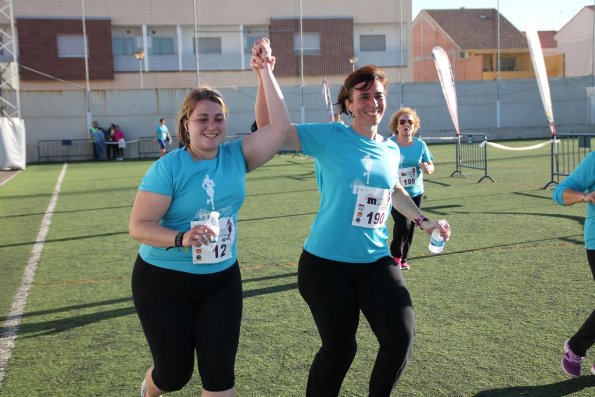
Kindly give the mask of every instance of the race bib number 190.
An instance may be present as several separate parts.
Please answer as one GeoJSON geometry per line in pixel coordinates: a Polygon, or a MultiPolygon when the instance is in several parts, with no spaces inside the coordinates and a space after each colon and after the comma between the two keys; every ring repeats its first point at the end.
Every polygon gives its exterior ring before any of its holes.
{"type": "Polygon", "coordinates": [[[384,226],[391,207],[391,198],[390,189],[384,189],[365,186],[359,186],[357,194],[357,199],[352,220],[352,226],[371,228],[379,228],[384,226]]]}

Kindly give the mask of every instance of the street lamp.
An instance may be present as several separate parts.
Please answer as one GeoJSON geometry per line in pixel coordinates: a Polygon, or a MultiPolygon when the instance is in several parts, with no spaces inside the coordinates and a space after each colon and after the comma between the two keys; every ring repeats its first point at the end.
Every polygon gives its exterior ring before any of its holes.
{"type": "Polygon", "coordinates": [[[139,50],[134,53],[135,60],[136,58],[139,62],[140,85],[140,88],[143,89],[143,81],[142,66],[142,62],[144,58],[144,51],[140,50],[139,50]]]}
{"type": "Polygon", "coordinates": [[[352,71],[355,71],[355,65],[358,60],[358,58],[356,57],[353,57],[349,58],[349,61],[352,66],[352,71]]]}

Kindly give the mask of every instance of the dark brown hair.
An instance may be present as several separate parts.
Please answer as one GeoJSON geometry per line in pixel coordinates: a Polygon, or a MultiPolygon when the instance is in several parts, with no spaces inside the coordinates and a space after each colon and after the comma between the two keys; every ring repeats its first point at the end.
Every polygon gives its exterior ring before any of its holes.
{"type": "Polygon", "coordinates": [[[347,76],[342,87],[339,91],[336,104],[339,108],[341,113],[351,115],[345,104],[346,99],[347,100],[351,101],[355,87],[364,82],[364,85],[358,89],[366,90],[376,81],[380,82],[384,87],[385,91],[385,94],[388,89],[388,81],[386,78],[382,69],[374,65],[366,65],[357,69],[347,76]]]}

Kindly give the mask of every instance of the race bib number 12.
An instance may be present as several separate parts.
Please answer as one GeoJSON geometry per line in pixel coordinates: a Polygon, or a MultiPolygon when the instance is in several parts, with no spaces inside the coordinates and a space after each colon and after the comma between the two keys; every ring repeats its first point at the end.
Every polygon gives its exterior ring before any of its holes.
{"type": "MultiPolygon", "coordinates": [[[[232,253],[232,249],[235,237],[235,226],[232,218],[219,218],[219,234],[216,242],[211,243],[210,247],[200,246],[201,247],[192,246],[192,256],[193,264],[213,264],[221,262],[231,257],[232,253]]],[[[205,225],[208,221],[195,221],[191,222],[191,227],[198,225],[205,225]]]]}

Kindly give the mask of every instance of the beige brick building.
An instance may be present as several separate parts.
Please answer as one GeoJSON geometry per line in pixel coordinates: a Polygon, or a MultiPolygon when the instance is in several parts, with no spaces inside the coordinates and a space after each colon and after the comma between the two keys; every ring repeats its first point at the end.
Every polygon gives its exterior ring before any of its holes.
{"type": "Polygon", "coordinates": [[[21,90],[62,90],[79,89],[85,86],[87,73],[93,89],[125,89],[150,88],[185,88],[204,83],[219,86],[242,86],[255,84],[249,65],[250,51],[253,41],[262,36],[270,37],[278,62],[276,72],[283,84],[319,84],[324,75],[331,83],[340,82],[353,67],[373,63],[383,67],[393,82],[411,80],[410,59],[411,0],[373,0],[365,2],[299,0],[166,0],[29,0],[13,2],[20,61],[21,90]],[[86,67],[83,27],[86,31],[88,60],[86,67]]]}

